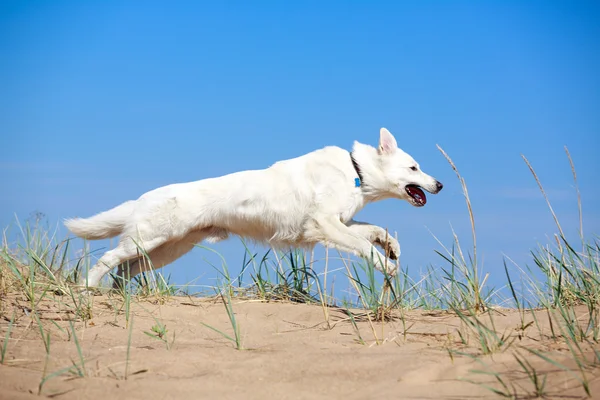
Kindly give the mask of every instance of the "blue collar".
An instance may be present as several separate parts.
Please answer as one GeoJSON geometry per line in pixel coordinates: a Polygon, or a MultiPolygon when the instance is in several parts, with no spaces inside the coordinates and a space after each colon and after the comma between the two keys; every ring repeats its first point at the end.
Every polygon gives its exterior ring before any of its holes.
{"type": "Polygon", "coordinates": [[[355,180],[355,187],[361,187],[363,181],[360,167],[356,161],[351,151],[350,153],[350,157],[354,168],[358,176],[355,180]]]}

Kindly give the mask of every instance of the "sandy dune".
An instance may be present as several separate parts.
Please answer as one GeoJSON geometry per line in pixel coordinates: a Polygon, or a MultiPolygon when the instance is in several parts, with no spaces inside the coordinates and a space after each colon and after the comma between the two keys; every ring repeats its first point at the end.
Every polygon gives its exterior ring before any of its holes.
{"type": "MultiPolygon", "coordinates": [[[[450,356],[448,349],[478,355],[477,338],[464,327],[456,316],[445,312],[409,311],[405,316],[406,336],[401,319],[384,323],[374,322],[375,333],[382,342],[376,345],[370,323],[362,316],[356,315],[358,329],[366,344],[359,343],[358,336],[346,314],[341,309],[329,309],[332,328],[327,328],[322,308],[314,305],[236,300],[234,306],[246,350],[238,351],[228,339],[200,324],[204,322],[233,336],[232,330],[222,302],[206,299],[171,297],[163,303],[144,301],[132,303],[133,324],[128,375],[125,379],[129,332],[123,310],[115,311],[123,302],[117,297],[95,296],[91,320],[74,324],[84,357],[86,378],[67,372],[47,380],[41,394],[61,399],[173,399],[177,398],[248,399],[466,399],[498,397],[489,390],[458,378],[472,379],[500,389],[494,377],[468,372],[483,367],[467,355],[450,356]],[[156,323],[156,319],[166,325],[169,350],[165,342],[146,335],[156,323]],[[463,345],[458,334],[459,329],[469,337],[469,346],[463,345]]],[[[42,376],[46,353],[37,322],[26,315],[28,305],[25,298],[6,299],[8,319],[14,309],[18,317],[7,347],[6,361],[0,368],[0,399],[35,399],[42,376]]],[[[533,326],[527,328],[525,337],[520,341],[515,330],[521,323],[516,311],[501,310],[494,318],[497,332],[514,334],[515,342],[504,351],[482,358],[486,363],[504,376],[524,399],[534,388],[511,354],[522,345],[550,352],[553,359],[570,366],[574,365],[565,346],[548,338],[533,326]]],[[[42,324],[51,337],[46,376],[78,362],[79,355],[67,321],[71,314],[61,311],[59,300],[44,300],[39,306],[42,324]]],[[[539,374],[548,374],[545,390],[549,398],[582,398],[585,393],[574,376],[530,354],[528,358],[539,374]]],[[[600,393],[600,370],[587,371],[592,392],[600,393]]],[[[3,339],[9,324],[5,318],[0,325],[3,339]]],[[[540,315],[540,324],[548,318],[540,315]]]]}

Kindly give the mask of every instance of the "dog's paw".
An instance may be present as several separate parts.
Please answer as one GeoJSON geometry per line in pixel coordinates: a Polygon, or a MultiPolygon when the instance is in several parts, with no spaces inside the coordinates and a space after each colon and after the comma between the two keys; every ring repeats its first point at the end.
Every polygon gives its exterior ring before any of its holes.
{"type": "Polygon", "coordinates": [[[398,252],[393,249],[389,247],[387,247],[386,250],[386,256],[390,259],[395,261],[396,260],[399,258],[399,250],[398,252]]]}
{"type": "Polygon", "coordinates": [[[379,270],[385,275],[386,275],[391,278],[392,278],[398,273],[398,269],[397,264],[390,260],[387,260],[383,266],[380,266],[379,270]]]}
{"type": "Polygon", "coordinates": [[[393,260],[397,260],[400,256],[400,246],[398,242],[395,238],[388,236],[384,237],[378,237],[374,240],[374,244],[378,245],[385,253],[387,258],[393,260]]]}
{"type": "Polygon", "coordinates": [[[392,260],[398,260],[400,256],[400,252],[401,253],[399,244],[396,239],[392,238],[388,238],[388,240],[385,246],[383,246],[387,257],[392,260]]]}
{"type": "Polygon", "coordinates": [[[388,264],[386,272],[389,277],[393,277],[398,273],[398,269],[396,265],[392,263],[391,265],[389,264],[388,264]]]}
{"type": "Polygon", "coordinates": [[[385,274],[392,277],[396,275],[398,269],[395,262],[384,256],[381,253],[377,252],[372,259],[373,265],[376,269],[385,274]]]}

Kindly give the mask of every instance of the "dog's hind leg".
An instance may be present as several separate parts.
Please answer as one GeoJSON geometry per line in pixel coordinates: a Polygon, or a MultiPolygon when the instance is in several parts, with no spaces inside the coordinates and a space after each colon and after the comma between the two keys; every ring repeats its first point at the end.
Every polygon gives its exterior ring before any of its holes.
{"type": "MultiPolygon", "coordinates": [[[[96,287],[104,276],[114,267],[124,263],[129,260],[136,259],[140,256],[138,247],[130,237],[120,239],[116,248],[106,252],[88,272],[87,278],[82,278],[80,284],[85,287],[96,287]]],[[[162,236],[149,240],[143,242],[142,248],[148,253],[165,243],[166,238],[162,236]]]]}
{"type": "Polygon", "coordinates": [[[193,249],[195,242],[191,242],[187,237],[178,241],[170,241],[161,245],[154,250],[148,253],[148,258],[144,257],[140,257],[133,261],[120,264],[113,282],[113,288],[122,288],[126,282],[143,272],[153,271],[161,268],[171,263],[184,255],[193,249]]]}
{"type": "Polygon", "coordinates": [[[148,253],[150,260],[149,262],[144,256],[128,263],[126,262],[120,265],[113,283],[113,288],[122,288],[125,282],[127,282],[132,278],[143,272],[159,269],[171,263],[184,255],[193,249],[194,245],[205,240],[213,242],[219,240],[226,239],[228,235],[226,231],[218,228],[211,227],[202,230],[190,232],[182,239],[165,243],[148,253]]]}
{"type": "Polygon", "coordinates": [[[117,271],[114,277],[112,287],[115,289],[123,289],[126,283],[141,272],[141,266],[139,265],[142,260],[141,258],[138,258],[134,260],[129,260],[123,263],[118,266],[117,271]]]}

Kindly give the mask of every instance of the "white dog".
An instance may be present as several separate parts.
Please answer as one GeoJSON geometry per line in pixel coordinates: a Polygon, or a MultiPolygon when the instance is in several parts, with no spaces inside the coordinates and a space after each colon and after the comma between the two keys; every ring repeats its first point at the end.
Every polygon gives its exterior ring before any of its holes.
{"type": "Polygon", "coordinates": [[[127,263],[131,278],[142,271],[140,246],[149,257],[154,268],[160,268],[172,262],[188,252],[198,243],[204,240],[214,242],[226,239],[231,234],[268,244],[276,248],[286,247],[311,248],[318,243],[370,259],[379,271],[395,274],[395,265],[386,258],[396,260],[400,254],[399,244],[384,228],[356,221],[351,218],[368,203],[388,198],[400,198],[418,207],[425,205],[426,197],[421,187],[434,195],[444,187],[440,182],[423,172],[412,157],[397,147],[397,141],[387,129],[381,128],[379,148],[355,142],[351,153],[338,147],[326,147],[296,158],[277,162],[267,169],[243,171],[219,177],[192,182],[168,185],[145,193],[139,199],[126,202],[114,208],[86,219],[67,219],[64,224],[76,235],[89,240],[108,238],[121,235],[117,246],[102,256],[81,283],[90,287],[98,286],[102,277],[115,267],[119,266],[118,276],[124,277],[127,263]],[[386,251],[387,258],[375,248],[374,243],[386,251]]]}

